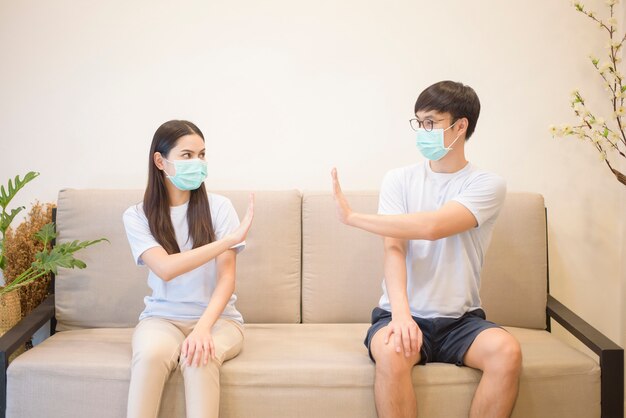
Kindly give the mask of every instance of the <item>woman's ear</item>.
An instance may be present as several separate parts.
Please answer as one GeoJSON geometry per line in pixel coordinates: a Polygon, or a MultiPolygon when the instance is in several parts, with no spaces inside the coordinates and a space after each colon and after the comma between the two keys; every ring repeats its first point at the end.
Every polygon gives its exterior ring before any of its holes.
{"type": "Polygon", "coordinates": [[[153,161],[156,167],[161,170],[164,170],[164,159],[160,153],[161,152],[155,152],[153,156],[153,161]]]}

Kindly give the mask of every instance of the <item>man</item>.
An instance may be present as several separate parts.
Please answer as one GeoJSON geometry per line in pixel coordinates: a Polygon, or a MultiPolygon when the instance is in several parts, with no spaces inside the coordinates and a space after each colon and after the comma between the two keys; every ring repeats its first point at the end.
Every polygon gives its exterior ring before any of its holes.
{"type": "Polygon", "coordinates": [[[392,170],[385,176],[380,192],[378,215],[354,213],[341,190],[336,169],[332,171],[334,195],[338,216],[343,223],[384,237],[384,269],[383,294],[372,314],[372,326],[368,331],[365,343],[376,366],[375,383],[375,399],[379,418],[416,417],[417,409],[411,374],[414,365],[435,362],[453,363],[482,370],[483,374],[471,404],[470,417],[510,417],[517,396],[522,357],[519,343],[512,335],[497,325],[486,320],[479,296],[480,274],[495,222],[506,194],[506,185],[502,178],[477,168],[466,160],[464,151],[465,143],[474,131],[480,111],[479,98],[471,87],[453,81],[442,81],[429,87],[420,94],[415,105],[415,118],[409,121],[417,134],[417,147],[427,160],[410,166],[392,170]]]}

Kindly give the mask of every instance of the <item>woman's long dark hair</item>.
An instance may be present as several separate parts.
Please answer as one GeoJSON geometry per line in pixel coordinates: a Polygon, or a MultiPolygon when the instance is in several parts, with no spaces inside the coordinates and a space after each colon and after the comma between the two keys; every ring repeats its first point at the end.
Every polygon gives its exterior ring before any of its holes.
{"type": "MultiPolygon", "coordinates": [[[[154,156],[157,151],[166,159],[171,150],[182,136],[193,134],[198,134],[204,142],[204,136],[198,127],[190,122],[182,120],[171,120],[161,125],[154,134],[149,155],[149,167],[148,182],[143,201],[143,208],[148,220],[150,231],[160,245],[170,254],[180,253],[180,249],[177,243],[170,215],[170,206],[165,183],[167,180],[163,171],[157,168],[154,162],[154,156]]],[[[190,192],[190,198],[187,211],[187,217],[189,229],[189,236],[192,240],[194,248],[207,244],[215,240],[215,234],[211,218],[210,208],[207,193],[203,182],[199,188],[190,192]]]]}

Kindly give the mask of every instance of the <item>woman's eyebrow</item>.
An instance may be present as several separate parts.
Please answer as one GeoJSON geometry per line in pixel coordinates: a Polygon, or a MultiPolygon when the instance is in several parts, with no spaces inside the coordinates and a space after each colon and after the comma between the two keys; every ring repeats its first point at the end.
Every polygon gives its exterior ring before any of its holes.
{"type": "MultiPolygon", "coordinates": [[[[180,153],[191,152],[189,153],[193,153],[196,151],[189,149],[184,149],[179,151],[180,153]]],[[[205,152],[206,150],[206,148],[201,149],[198,153],[205,152]]]]}

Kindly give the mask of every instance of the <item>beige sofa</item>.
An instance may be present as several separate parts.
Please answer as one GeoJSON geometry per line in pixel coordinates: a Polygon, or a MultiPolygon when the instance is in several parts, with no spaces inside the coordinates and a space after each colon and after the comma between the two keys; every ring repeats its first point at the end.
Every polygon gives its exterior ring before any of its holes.
{"type": "MultiPolygon", "coordinates": [[[[256,217],[244,251],[237,259],[237,306],[246,320],[244,347],[240,355],[222,366],[220,418],[309,417],[376,418],[373,389],[374,367],[363,344],[371,312],[380,297],[383,271],[381,238],[342,225],[336,220],[331,194],[293,191],[256,191],[256,217]]],[[[88,269],[62,271],[56,278],[55,293],[33,315],[0,340],[0,356],[5,356],[55,314],[56,333],[12,362],[7,370],[7,418],[124,417],[130,372],[131,336],[148,290],[146,269],[134,265],[122,222],[122,211],[142,198],[141,191],[115,190],[63,190],[58,197],[57,225],[60,241],[106,237],[111,241],[81,252],[88,269]]],[[[623,416],[623,351],[550,297],[547,291],[546,221],[543,198],[536,194],[510,193],[500,216],[484,266],[481,293],[488,318],[502,324],[522,342],[523,368],[519,397],[513,414],[515,418],[548,417],[599,417],[623,416]],[[598,361],[558,340],[546,328],[546,311],[562,322],[601,356],[602,372],[598,361]]],[[[413,368],[413,378],[420,417],[466,418],[481,372],[468,368],[436,363],[413,368]]],[[[160,418],[185,417],[183,385],[180,373],[175,371],[165,386],[160,418]]],[[[347,194],[356,210],[374,213],[377,207],[377,192],[359,192],[347,194]]],[[[240,215],[245,211],[247,191],[220,192],[231,199],[240,215]]]]}

